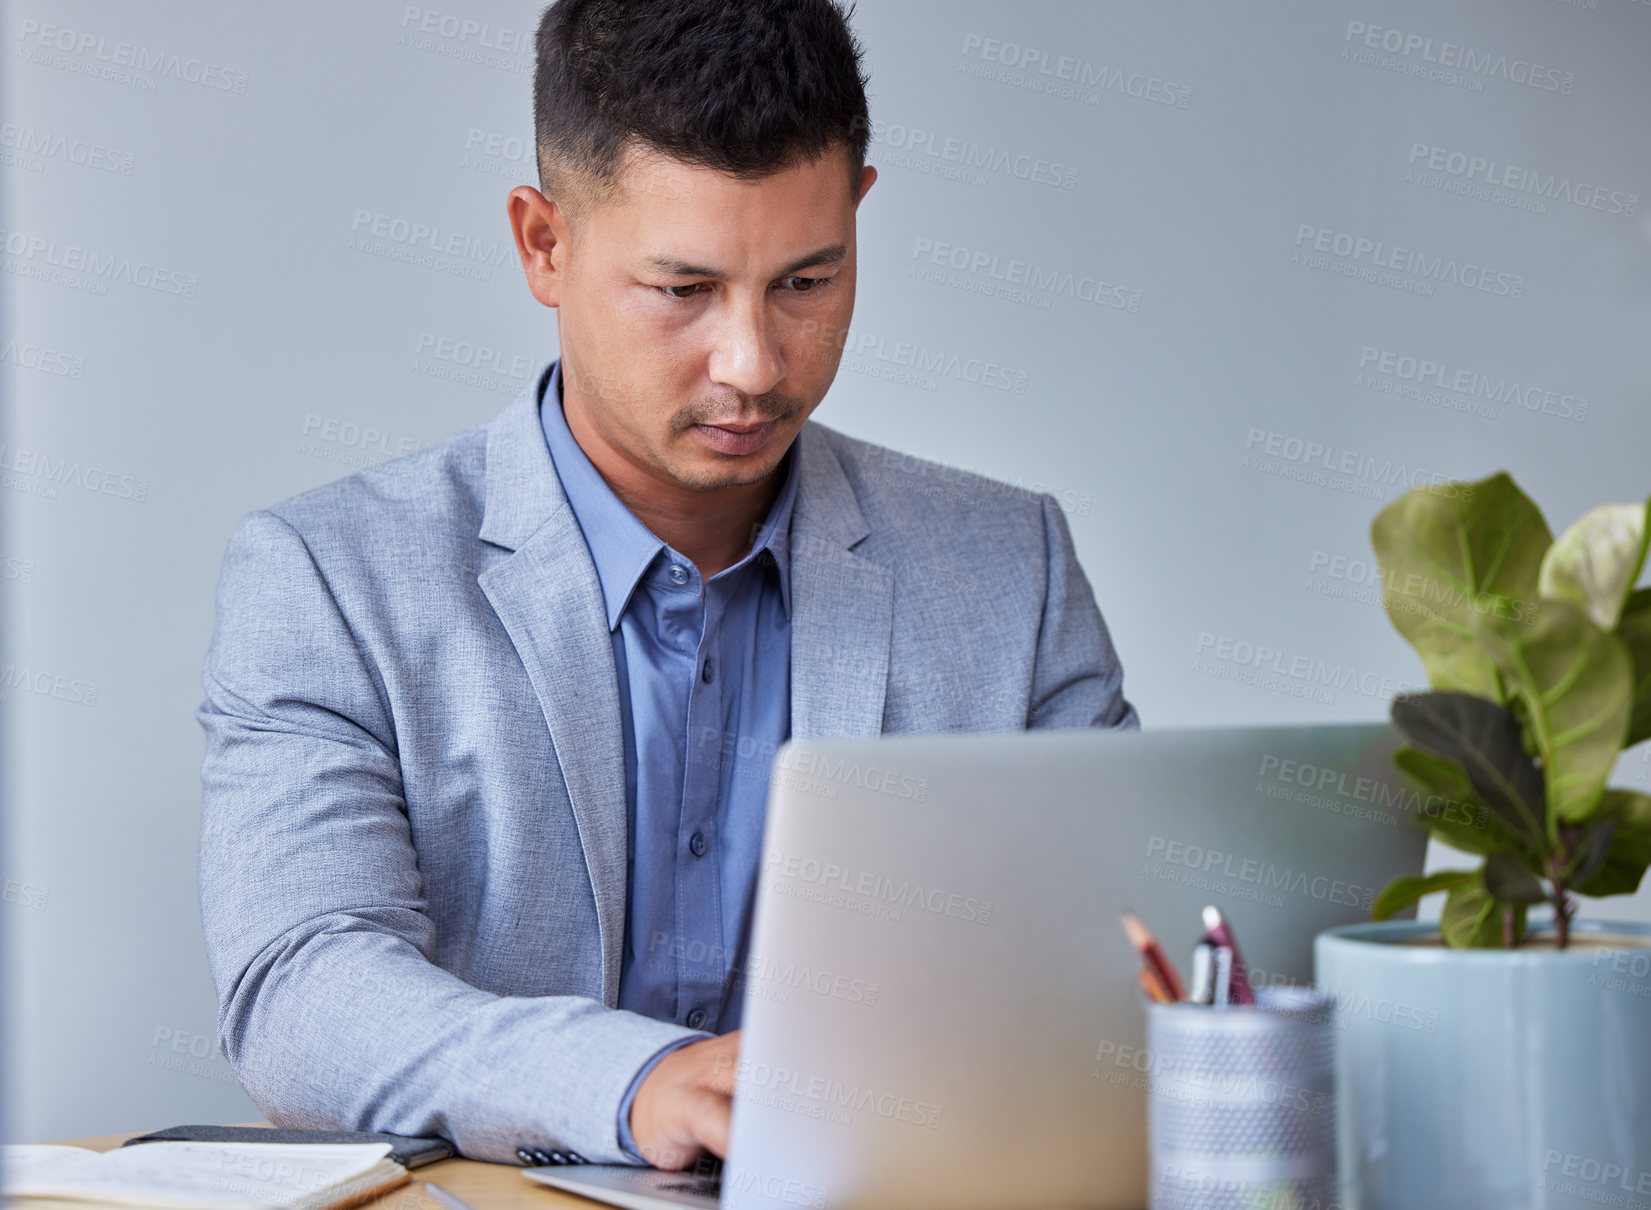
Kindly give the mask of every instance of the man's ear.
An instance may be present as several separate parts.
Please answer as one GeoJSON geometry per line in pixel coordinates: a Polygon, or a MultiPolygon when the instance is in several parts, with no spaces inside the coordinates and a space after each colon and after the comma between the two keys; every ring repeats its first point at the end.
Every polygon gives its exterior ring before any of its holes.
{"type": "Polygon", "coordinates": [[[507,198],[507,213],[528,286],[534,297],[546,307],[560,306],[561,275],[565,264],[569,231],[566,218],[560,207],[530,185],[513,188],[507,198]]]}
{"type": "Polygon", "coordinates": [[[856,209],[877,177],[877,171],[875,167],[868,164],[863,167],[858,191],[854,204],[856,209]]]}

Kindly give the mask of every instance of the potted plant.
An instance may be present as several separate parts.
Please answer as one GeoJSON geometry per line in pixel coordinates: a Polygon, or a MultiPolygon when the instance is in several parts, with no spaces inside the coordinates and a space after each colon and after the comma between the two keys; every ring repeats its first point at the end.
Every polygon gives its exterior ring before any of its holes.
{"type": "Polygon", "coordinates": [[[1402,742],[1394,762],[1440,809],[1419,810],[1416,820],[1443,844],[1479,860],[1476,866],[1395,880],[1374,902],[1375,923],[1330,930],[1315,942],[1317,980],[1337,997],[1339,1159],[1349,1210],[1651,1206],[1651,925],[1578,922],[1575,897],[1634,893],[1651,859],[1651,796],[1607,784],[1621,751],[1651,737],[1651,588],[1636,590],[1651,538],[1651,503],[1593,508],[1555,540],[1539,509],[1504,472],[1481,481],[1414,488],[1382,509],[1371,529],[1389,619],[1421,656],[1433,691],[1395,697],[1390,717],[1402,742]],[[1438,926],[1388,919],[1436,890],[1448,893],[1438,926]]]}

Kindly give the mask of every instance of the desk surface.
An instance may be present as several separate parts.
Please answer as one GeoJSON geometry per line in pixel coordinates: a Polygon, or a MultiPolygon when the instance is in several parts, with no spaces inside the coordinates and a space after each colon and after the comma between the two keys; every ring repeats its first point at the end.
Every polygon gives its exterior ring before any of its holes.
{"type": "MultiPolygon", "coordinates": [[[[524,1178],[520,1166],[488,1163],[455,1158],[413,1169],[411,1185],[403,1185],[360,1205],[365,1210],[448,1210],[443,1204],[420,1189],[427,1182],[434,1182],[476,1210],[561,1210],[565,1208],[593,1210],[599,1203],[553,1190],[524,1178]]],[[[128,1133],[59,1141],[65,1145],[83,1146],[98,1151],[113,1149],[143,1130],[128,1133]]],[[[64,1210],[66,1203],[28,1199],[10,1199],[5,1205],[16,1210],[64,1210]]],[[[267,1126],[266,1121],[247,1125],[267,1126]]],[[[83,1208],[87,1203],[74,1203],[83,1208]]]]}
{"type": "MultiPolygon", "coordinates": [[[[411,1172],[412,1181],[358,1206],[365,1210],[449,1210],[445,1205],[420,1190],[425,1183],[433,1182],[477,1210],[595,1210],[601,1204],[526,1180],[517,1165],[494,1164],[455,1158],[424,1166],[411,1172]]],[[[128,1133],[58,1141],[63,1145],[81,1146],[100,1151],[112,1149],[143,1130],[128,1133]]],[[[31,1199],[6,1199],[5,1210],[64,1210],[69,1203],[31,1199]]],[[[93,1203],[73,1203],[73,1210],[88,1210],[93,1203]]],[[[266,1121],[242,1125],[269,1126],[266,1121]]],[[[130,1206],[119,1206],[110,1210],[131,1210],[130,1206]]]]}

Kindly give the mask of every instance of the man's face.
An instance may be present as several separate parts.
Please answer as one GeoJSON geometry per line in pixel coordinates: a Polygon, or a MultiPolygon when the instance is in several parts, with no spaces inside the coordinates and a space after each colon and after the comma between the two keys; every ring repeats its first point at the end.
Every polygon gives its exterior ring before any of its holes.
{"type": "Polygon", "coordinates": [[[834,379],[853,306],[855,282],[855,211],[876,172],[868,165],[856,194],[849,190],[847,153],[840,145],[814,163],[802,162],[761,180],[746,181],[642,149],[631,150],[617,199],[592,204],[576,237],[560,208],[545,210],[554,239],[547,258],[524,255],[531,287],[541,302],[558,307],[565,409],[575,430],[584,428],[646,480],[704,490],[755,483],[770,475],[834,379]]]}

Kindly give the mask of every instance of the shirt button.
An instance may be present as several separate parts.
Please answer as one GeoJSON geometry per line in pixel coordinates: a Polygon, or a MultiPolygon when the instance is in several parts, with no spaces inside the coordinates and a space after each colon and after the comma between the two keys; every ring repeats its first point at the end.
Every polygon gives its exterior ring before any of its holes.
{"type": "Polygon", "coordinates": [[[697,831],[690,837],[689,848],[694,857],[703,857],[708,847],[708,842],[703,832],[697,831]]]}
{"type": "Polygon", "coordinates": [[[707,1019],[707,1013],[701,1008],[696,1008],[688,1014],[685,1022],[688,1028],[698,1030],[703,1028],[707,1019]]]}
{"type": "Polygon", "coordinates": [[[680,565],[672,564],[667,572],[670,579],[674,584],[681,585],[686,583],[689,577],[687,570],[680,565]]]}
{"type": "Polygon", "coordinates": [[[712,682],[714,677],[714,665],[712,660],[706,659],[702,668],[702,681],[708,684],[712,682]]]}

